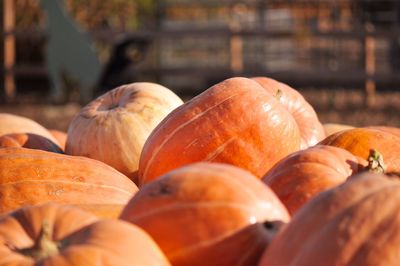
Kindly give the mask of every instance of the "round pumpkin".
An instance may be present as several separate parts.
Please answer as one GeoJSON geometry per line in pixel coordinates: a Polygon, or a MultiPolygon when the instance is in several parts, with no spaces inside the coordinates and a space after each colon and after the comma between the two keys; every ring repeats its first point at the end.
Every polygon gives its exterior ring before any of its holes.
{"type": "Polygon", "coordinates": [[[154,181],[143,186],[136,195],[132,198],[123,211],[120,218],[139,226],[149,233],[166,255],[172,265],[219,265],[255,265],[259,258],[262,251],[276,232],[279,223],[288,222],[289,216],[286,209],[271,190],[249,172],[234,166],[226,164],[203,162],[199,162],[176,169],[170,172],[154,181]]]}
{"type": "Polygon", "coordinates": [[[368,128],[378,129],[379,130],[393,134],[399,137],[400,137],[400,128],[389,126],[369,126],[368,128]]]}
{"type": "Polygon", "coordinates": [[[300,131],[301,137],[301,148],[304,149],[316,144],[325,138],[325,134],[324,129],[318,118],[317,114],[313,108],[298,91],[283,83],[267,77],[254,77],[253,79],[269,92],[274,95],[275,95],[279,102],[286,108],[296,121],[300,131]]]}
{"type": "Polygon", "coordinates": [[[283,159],[274,166],[262,179],[276,194],[288,210],[291,215],[295,214],[301,207],[317,194],[325,190],[343,183],[348,177],[365,169],[367,162],[355,156],[346,150],[331,146],[321,145],[317,145],[307,149],[296,152],[283,159]]]}
{"type": "Polygon", "coordinates": [[[56,144],[52,141],[42,136],[36,134],[28,133],[14,133],[12,134],[7,134],[0,137],[0,148],[13,147],[19,147],[42,150],[59,153],[63,153],[63,150],[56,144]]]}
{"type": "Polygon", "coordinates": [[[326,136],[329,136],[333,134],[341,131],[351,129],[355,127],[353,126],[344,124],[336,123],[324,123],[323,126],[325,133],[326,136]]]}
{"type": "Polygon", "coordinates": [[[55,129],[49,129],[49,131],[52,135],[57,141],[57,142],[62,150],[65,151],[65,147],[67,138],[67,133],[63,131],[55,129]]]}
{"type": "Polygon", "coordinates": [[[40,135],[49,139],[55,143],[57,143],[57,141],[51,134],[48,130],[33,120],[28,118],[12,114],[4,113],[0,113],[0,136],[7,134],[14,133],[31,133],[35,134],[40,135]]]}
{"type": "Polygon", "coordinates": [[[183,103],[181,99],[170,90],[165,87],[154,83],[139,82],[121,86],[108,92],[94,100],[84,107],[80,111],[70,124],[68,129],[66,147],[66,154],[84,156],[102,161],[113,167],[136,182],[139,159],[143,145],[150,133],[165,116],[174,109],[183,103]]]}
{"type": "Polygon", "coordinates": [[[99,161],[84,157],[72,156],[38,150],[22,148],[2,148],[0,151],[0,213],[7,212],[25,205],[31,205],[49,202],[53,202],[73,204],[99,205],[108,204],[126,204],[129,200],[138,190],[136,186],[130,179],[109,166],[99,161]]]}
{"type": "Polygon", "coordinates": [[[372,128],[356,128],[352,129],[341,131],[329,136],[321,142],[321,144],[333,146],[345,149],[352,153],[352,154],[361,158],[367,160],[370,155],[372,150],[376,150],[383,156],[388,172],[400,172],[400,137],[388,132],[372,128]]]}
{"type": "Polygon", "coordinates": [[[276,97],[264,89],[255,81],[247,78],[235,77],[223,81],[211,87],[173,111],[156,127],[144,145],[139,165],[139,186],[149,182],[173,169],[192,163],[202,161],[225,163],[240,167],[249,171],[260,178],[279,160],[289,154],[300,149],[300,132],[295,120],[285,107],[280,104],[276,97]]]}
{"type": "Polygon", "coordinates": [[[398,265],[400,258],[400,181],[396,178],[389,178],[381,174],[369,173],[363,173],[354,176],[341,185],[321,193],[316,196],[297,213],[289,224],[279,233],[265,252],[259,265],[264,266],[300,265],[315,266],[323,265],[327,266],[348,265],[381,266],[398,265]]]}
{"type": "Polygon", "coordinates": [[[0,265],[55,265],[59,266],[76,265],[125,265],[129,266],[164,265],[170,265],[167,260],[153,240],[141,229],[128,223],[118,220],[98,220],[91,214],[70,206],[51,203],[38,206],[33,206],[19,209],[7,215],[0,218],[0,265]]]}

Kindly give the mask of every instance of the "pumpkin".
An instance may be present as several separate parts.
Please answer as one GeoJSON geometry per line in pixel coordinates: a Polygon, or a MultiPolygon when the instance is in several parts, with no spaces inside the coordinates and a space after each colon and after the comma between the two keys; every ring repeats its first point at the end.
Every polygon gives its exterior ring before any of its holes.
{"type": "Polygon", "coordinates": [[[30,133],[15,133],[11,134],[7,134],[0,137],[0,148],[11,147],[21,147],[33,149],[38,149],[53,152],[59,153],[63,153],[63,150],[56,144],[50,140],[42,136],[30,133]]]}
{"type": "Polygon", "coordinates": [[[59,266],[76,265],[130,265],[144,266],[149,265],[170,265],[167,260],[153,240],[141,229],[128,223],[118,220],[98,220],[91,214],[70,206],[51,203],[19,209],[7,215],[0,218],[0,265],[55,265],[59,266]]]}
{"type": "Polygon", "coordinates": [[[139,186],[149,182],[173,169],[192,163],[203,161],[225,163],[240,167],[249,171],[260,178],[278,161],[287,155],[300,149],[300,132],[295,120],[287,110],[279,102],[275,96],[265,90],[256,82],[248,78],[234,77],[218,83],[171,112],[154,130],[145,143],[139,163],[139,186]]]}
{"type": "Polygon", "coordinates": [[[307,149],[296,152],[283,159],[274,166],[262,179],[276,194],[288,210],[291,215],[295,213],[314,196],[320,192],[343,183],[350,176],[365,169],[366,161],[358,158],[349,152],[343,149],[331,146],[321,145],[317,145],[307,149]]]}
{"type": "Polygon", "coordinates": [[[108,92],[94,100],[84,107],[80,111],[70,124],[67,133],[66,154],[84,156],[102,161],[113,167],[136,182],[136,178],[141,151],[145,141],[150,133],[159,122],[171,111],[183,103],[181,99],[170,90],[165,87],[154,83],[139,82],[121,86],[108,92]]]}
{"type": "Polygon", "coordinates": [[[341,265],[383,266],[398,265],[400,258],[400,180],[386,177],[382,174],[370,173],[360,173],[339,186],[319,194],[297,212],[290,223],[277,235],[263,255],[260,266],[305,265],[312,266],[322,265],[326,266],[341,265]]]}
{"type": "Polygon", "coordinates": [[[48,130],[33,120],[25,117],[12,114],[4,113],[0,113],[0,136],[7,134],[14,133],[31,133],[39,135],[45,137],[49,139],[55,143],[57,143],[57,141],[51,134],[48,130]]]}
{"type": "Polygon", "coordinates": [[[75,206],[93,214],[94,214],[98,217],[103,218],[108,218],[115,219],[119,217],[126,204],[119,203],[121,204],[74,204],[74,207],[75,206]]]}
{"type": "Polygon", "coordinates": [[[400,137],[388,132],[372,128],[355,128],[350,130],[341,131],[329,136],[321,142],[321,144],[333,146],[345,149],[352,153],[353,155],[366,159],[370,156],[371,150],[376,150],[383,156],[388,172],[400,172],[400,137]]]}
{"type": "Polygon", "coordinates": [[[123,210],[120,218],[139,226],[149,233],[166,255],[172,265],[219,265],[255,265],[259,258],[262,251],[269,242],[279,227],[279,223],[288,222],[289,216],[286,209],[271,190],[249,172],[232,165],[206,162],[200,162],[178,168],[143,186],[123,210]]]}
{"type": "Polygon", "coordinates": [[[388,126],[369,126],[368,128],[378,129],[379,130],[393,134],[399,137],[400,137],[400,128],[388,126]]]}
{"type": "Polygon", "coordinates": [[[49,129],[49,131],[52,135],[57,141],[57,142],[62,150],[65,151],[65,147],[67,138],[67,133],[63,131],[55,129],[49,129]]]}
{"type": "Polygon", "coordinates": [[[354,126],[344,124],[336,123],[324,123],[323,126],[326,136],[329,136],[335,133],[345,130],[354,128],[354,126]]]}
{"type": "Polygon", "coordinates": [[[73,204],[88,204],[92,205],[113,204],[126,204],[138,189],[134,183],[128,178],[111,167],[99,161],[84,157],[72,156],[38,150],[22,148],[2,148],[0,151],[0,213],[7,212],[25,205],[31,205],[49,202],[53,202],[73,204]]]}
{"type": "Polygon", "coordinates": [[[301,137],[301,148],[304,149],[316,144],[325,138],[325,134],[324,129],[318,118],[317,114],[313,108],[298,91],[285,84],[270,78],[264,77],[254,77],[253,79],[258,83],[266,90],[277,97],[278,101],[286,108],[296,121],[300,131],[301,137]]]}

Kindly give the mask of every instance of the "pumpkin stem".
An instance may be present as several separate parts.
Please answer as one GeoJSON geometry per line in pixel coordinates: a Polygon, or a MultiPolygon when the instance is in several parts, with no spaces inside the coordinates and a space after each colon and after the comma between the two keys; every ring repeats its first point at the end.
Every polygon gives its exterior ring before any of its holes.
{"type": "Polygon", "coordinates": [[[284,224],[283,222],[279,221],[267,221],[263,222],[263,225],[266,230],[271,232],[276,233],[281,229],[284,224]]]}
{"type": "Polygon", "coordinates": [[[278,89],[275,94],[274,96],[279,102],[282,96],[282,90],[280,89],[278,89]]]}
{"type": "Polygon", "coordinates": [[[386,165],[384,163],[382,154],[380,154],[377,150],[373,149],[371,149],[370,152],[368,159],[368,163],[367,170],[371,172],[378,173],[385,173],[386,169],[386,165]]]}
{"type": "Polygon", "coordinates": [[[36,260],[41,260],[55,255],[59,253],[59,245],[55,242],[52,239],[52,231],[50,230],[50,226],[48,222],[49,221],[43,221],[42,229],[40,234],[36,242],[35,243],[32,247],[19,250],[19,252],[26,256],[32,257],[36,260]]]}

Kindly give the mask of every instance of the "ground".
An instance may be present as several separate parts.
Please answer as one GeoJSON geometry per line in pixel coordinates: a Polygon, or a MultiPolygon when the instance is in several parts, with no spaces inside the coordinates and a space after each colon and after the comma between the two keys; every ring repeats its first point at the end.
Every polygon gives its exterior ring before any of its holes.
{"type": "MultiPolygon", "coordinates": [[[[400,92],[377,92],[376,101],[374,107],[366,107],[364,99],[364,92],[361,90],[336,90],[304,89],[300,91],[315,109],[322,123],[338,123],[347,124],[355,126],[380,125],[387,125],[400,127],[400,92]]],[[[4,112],[16,114],[31,118],[46,127],[67,131],[69,123],[78,112],[82,106],[76,103],[71,103],[60,105],[32,104],[31,103],[16,103],[12,104],[0,104],[0,112],[4,112]]]]}

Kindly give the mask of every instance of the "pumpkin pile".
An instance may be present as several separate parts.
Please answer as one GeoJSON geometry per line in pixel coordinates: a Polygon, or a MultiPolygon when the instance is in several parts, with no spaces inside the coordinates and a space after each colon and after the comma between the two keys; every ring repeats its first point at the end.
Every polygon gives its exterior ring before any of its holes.
{"type": "Polygon", "coordinates": [[[247,266],[380,265],[399,265],[400,251],[400,179],[400,129],[381,125],[361,127],[320,122],[314,109],[298,91],[283,83],[267,77],[232,77],[215,84],[200,94],[184,102],[171,90],[159,84],[146,82],[128,84],[115,88],[82,107],[65,131],[46,128],[28,118],[10,114],[0,114],[0,265],[135,265],[220,266],[243,265],[247,266]]]}

